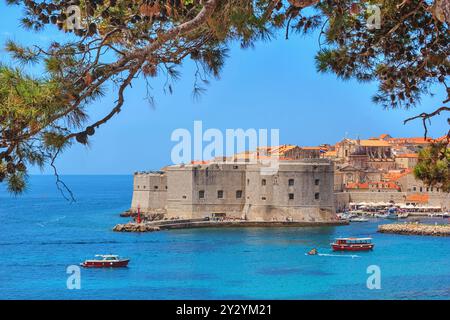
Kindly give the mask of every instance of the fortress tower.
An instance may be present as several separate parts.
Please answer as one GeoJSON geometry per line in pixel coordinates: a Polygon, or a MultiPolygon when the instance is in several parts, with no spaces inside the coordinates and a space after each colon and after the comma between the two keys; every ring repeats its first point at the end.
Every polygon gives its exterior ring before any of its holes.
{"type": "Polygon", "coordinates": [[[189,219],[211,217],[223,217],[256,221],[330,221],[335,219],[333,190],[334,168],[332,162],[326,159],[280,160],[278,170],[273,174],[266,175],[261,172],[262,164],[234,163],[214,161],[204,164],[177,165],[166,167],[164,171],[144,173],[136,173],[134,177],[134,190],[131,210],[136,212],[138,204],[142,211],[148,213],[159,213],[164,212],[167,218],[180,218],[189,219]]]}

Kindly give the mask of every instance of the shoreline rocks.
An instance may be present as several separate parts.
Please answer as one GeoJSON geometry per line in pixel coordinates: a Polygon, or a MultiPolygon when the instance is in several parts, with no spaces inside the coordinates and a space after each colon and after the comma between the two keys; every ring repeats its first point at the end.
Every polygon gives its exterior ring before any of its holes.
{"type": "Polygon", "coordinates": [[[378,226],[378,232],[383,233],[390,233],[408,235],[414,235],[437,236],[450,236],[450,225],[431,225],[415,223],[404,223],[402,224],[396,223],[392,224],[388,224],[378,226]]]}
{"type": "Polygon", "coordinates": [[[114,226],[113,231],[118,232],[151,232],[160,231],[160,229],[158,226],[150,225],[143,223],[139,223],[141,224],[131,222],[130,223],[124,224],[118,224],[114,226]]]}
{"type": "Polygon", "coordinates": [[[121,213],[120,212],[120,217],[133,217],[137,214],[135,213],[134,213],[129,210],[125,211],[121,213]]]}
{"type": "MultiPolygon", "coordinates": [[[[143,222],[150,221],[154,221],[163,220],[164,218],[164,213],[158,212],[141,212],[141,219],[143,222]]],[[[126,218],[130,218],[136,219],[138,215],[137,212],[132,211],[130,210],[123,211],[125,212],[120,213],[120,217],[126,218]]]]}

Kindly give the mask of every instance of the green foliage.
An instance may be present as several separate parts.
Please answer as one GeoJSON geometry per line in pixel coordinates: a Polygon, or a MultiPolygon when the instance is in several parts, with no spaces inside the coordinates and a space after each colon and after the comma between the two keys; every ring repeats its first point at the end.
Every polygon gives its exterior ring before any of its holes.
{"type": "Polygon", "coordinates": [[[422,150],[419,154],[419,160],[417,165],[414,169],[414,173],[417,178],[425,182],[427,185],[439,187],[445,192],[450,192],[450,150],[448,147],[447,143],[435,143],[430,146],[422,150]]]}
{"type": "Polygon", "coordinates": [[[420,102],[420,96],[429,92],[430,86],[437,82],[444,82],[450,71],[450,63],[447,56],[450,51],[450,35],[448,31],[448,25],[436,19],[429,5],[425,1],[419,0],[404,1],[400,3],[394,0],[367,1],[360,3],[355,10],[353,1],[322,1],[318,7],[328,19],[324,32],[326,40],[316,58],[317,69],[321,72],[332,72],[344,79],[355,78],[361,81],[377,80],[379,84],[379,90],[372,100],[385,106],[396,108],[400,107],[409,108],[420,102]],[[369,29],[366,24],[369,16],[375,14],[366,10],[367,4],[376,5],[381,9],[380,24],[379,28],[369,29]]]}
{"type": "Polygon", "coordinates": [[[19,194],[25,191],[26,187],[26,176],[22,173],[15,173],[11,175],[10,176],[8,180],[8,191],[13,194],[19,194]]]}

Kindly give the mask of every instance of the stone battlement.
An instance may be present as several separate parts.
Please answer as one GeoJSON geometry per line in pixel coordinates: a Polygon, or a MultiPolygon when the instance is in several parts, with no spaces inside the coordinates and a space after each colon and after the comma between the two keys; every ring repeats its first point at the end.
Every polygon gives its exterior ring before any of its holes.
{"type": "Polygon", "coordinates": [[[164,212],[166,218],[192,219],[210,217],[225,217],[234,219],[275,222],[292,221],[305,222],[336,221],[334,205],[333,185],[334,169],[333,163],[327,159],[297,159],[273,163],[211,162],[207,163],[169,166],[160,171],[142,172],[134,174],[134,190],[131,211],[136,212],[139,205],[142,213],[159,213],[164,212]]]}

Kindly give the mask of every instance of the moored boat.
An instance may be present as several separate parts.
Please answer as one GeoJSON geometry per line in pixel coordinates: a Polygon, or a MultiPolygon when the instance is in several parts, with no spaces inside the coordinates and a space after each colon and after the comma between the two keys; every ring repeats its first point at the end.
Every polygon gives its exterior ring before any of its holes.
{"type": "Polygon", "coordinates": [[[117,255],[96,255],[94,256],[99,258],[97,259],[87,260],[82,263],[81,262],[81,266],[89,268],[106,268],[123,267],[127,267],[128,264],[130,260],[128,259],[122,259],[117,255]]]}
{"type": "Polygon", "coordinates": [[[332,244],[331,242],[331,246],[334,251],[365,251],[372,250],[374,246],[372,242],[372,238],[337,238],[332,244]]]}
{"type": "Polygon", "coordinates": [[[386,218],[388,219],[395,220],[399,218],[399,216],[397,214],[393,213],[389,213],[386,218]]]}
{"type": "Polygon", "coordinates": [[[387,210],[387,217],[385,218],[394,220],[399,218],[398,213],[397,215],[398,211],[397,208],[393,207],[392,207],[387,210]]]}
{"type": "Polygon", "coordinates": [[[340,215],[340,217],[341,219],[346,220],[347,220],[357,217],[357,215],[347,212],[340,215]]]}

